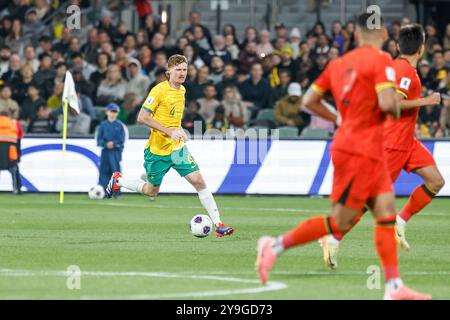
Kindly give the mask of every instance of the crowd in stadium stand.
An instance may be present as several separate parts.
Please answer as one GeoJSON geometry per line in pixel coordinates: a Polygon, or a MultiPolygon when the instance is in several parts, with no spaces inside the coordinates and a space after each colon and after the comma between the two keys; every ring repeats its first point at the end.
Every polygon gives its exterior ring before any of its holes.
{"type": "MultiPolygon", "coordinates": [[[[200,121],[202,131],[212,128],[224,131],[230,128],[245,128],[252,126],[297,128],[299,135],[304,128],[323,128],[332,134],[336,127],[305,110],[300,112],[301,96],[324,69],[327,63],[355,47],[355,24],[350,20],[344,25],[335,21],[328,31],[319,21],[307,33],[295,28],[288,30],[283,23],[276,24],[273,30],[258,30],[251,26],[247,27],[244,39],[238,39],[234,25],[225,25],[221,34],[215,35],[201,23],[201,15],[195,11],[190,14],[190,26],[177,38],[170,34],[168,26],[147,8],[138,8],[141,28],[135,33],[131,32],[123,22],[117,21],[117,15],[106,8],[102,10],[100,20],[88,32],[85,40],[67,28],[57,24],[47,18],[54,9],[44,0],[35,0],[34,6],[26,5],[27,1],[4,2],[0,15],[0,108],[9,108],[25,125],[27,133],[55,133],[61,131],[63,81],[66,70],[72,71],[83,114],[69,119],[69,133],[74,134],[92,134],[100,121],[97,109],[113,101],[120,105],[119,119],[128,125],[136,124],[136,117],[142,103],[150,89],[165,79],[165,68],[169,55],[182,54],[188,58],[189,64],[186,84],[186,113],[183,119],[182,126],[192,133],[195,121],[200,121]]],[[[423,84],[423,94],[439,90],[446,98],[441,105],[421,107],[416,133],[418,137],[449,137],[450,123],[450,24],[442,31],[431,23],[426,25],[426,52],[417,69],[423,84]]],[[[396,47],[400,26],[411,21],[406,17],[389,25],[389,39],[383,47],[394,57],[398,55],[396,47]]]]}

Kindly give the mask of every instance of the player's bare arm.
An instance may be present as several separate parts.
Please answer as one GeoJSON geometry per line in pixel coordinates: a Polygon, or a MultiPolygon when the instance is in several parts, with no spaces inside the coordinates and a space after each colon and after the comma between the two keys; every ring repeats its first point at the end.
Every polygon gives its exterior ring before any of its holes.
{"type": "Polygon", "coordinates": [[[401,113],[399,97],[398,97],[393,88],[389,87],[383,89],[378,92],[378,99],[379,105],[381,109],[384,113],[391,114],[395,119],[399,119],[401,113]]]}
{"type": "Polygon", "coordinates": [[[421,107],[430,105],[434,105],[439,104],[441,100],[441,96],[439,92],[435,92],[427,96],[413,100],[407,100],[403,94],[401,94],[397,93],[398,96],[400,100],[400,104],[401,110],[405,110],[410,109],[417,107],[421,107]]]}
{"type": "Polygon", "coordinates": [[[164,126],[154,119],[151,112],[148,111],[143,108],[141,108],[137,120],[138,122],[147,126],[151,128],[162,132],[171,137],[172,139],[177,140],[181,138],[185,141],[189,140],[188,139],[187,136],[184,131],[180,128],[169,128],[164,126]]]}
{"type": "Polygon", "coordinates": [[[310,88],[305,95],[305,96],[303,100],[304,106],[321,117],[325,119],[333,122],[336,123],[338,118],[337,113],[332,112],[323,104],[322,99],[322,95],[321,95],[312,89],[310,88]]]}

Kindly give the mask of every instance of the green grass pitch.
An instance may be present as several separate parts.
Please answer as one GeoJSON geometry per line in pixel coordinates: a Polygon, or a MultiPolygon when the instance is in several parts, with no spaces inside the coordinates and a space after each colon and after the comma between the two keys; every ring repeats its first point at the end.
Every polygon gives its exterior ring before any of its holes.
{"type": "MultiPolygon", "coordinates": [[[[2,192],[0,199],[0,299],[319,299],[381,299],[383,295],[383,280],[380,289],[367,289],[367,267],[379,264],[373,245],[373,218],[367,214],[343,242],[340,250],[338,271],[331,272],[323,265],[321,248],[316,242],[286,252],[274,266],[269,286],[263,286],[258,283],[254,268],[256,240],[262,235],[277,235],[292,228],[308,216],[328,213],[330,205],[326,198],[291,197],[221,196],[216,197],[224,221],[236,228],[236,235],[218,239],[211,236],[199,240],[190,234],[188,224],[193,215],[204,212],[196,195],[162,195],[153,203],[143,196],[125,194],[116,200],[89,200],[87,195],[66,195],[66,204],[58,205],[58,194],[26,194],[19,197],[2,192]],[[81,269],[80,288],[69,290],[78,284],[75,276],[67,277],[66,269],[73,264],[81,269]]],[[[435,299],[450,299],[450,199],[435,199],[423,212],[413,218],[407,226],[407,235],[412,250],[408,253],[400,252],[402,278],[411,288],[431,293],[435,299]]],[[[396,206],[399,210],[406,200],[399,199],[396,206]]]]}

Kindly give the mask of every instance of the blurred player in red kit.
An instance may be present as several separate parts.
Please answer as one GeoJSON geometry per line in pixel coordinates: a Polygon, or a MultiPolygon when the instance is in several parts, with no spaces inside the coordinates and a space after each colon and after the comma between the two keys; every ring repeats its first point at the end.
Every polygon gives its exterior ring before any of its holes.
{"type": "MultiPolygon", "coordinates": [[[[422,26],[414,24],[401,27],[399,38],[399,47],[400,55],[393,63],[396,75],[397,93],[401,100],[400,105],[402,112],[399,120],[388,117],[384,127],[384,146],[388,168],[392,182],[396,181],[402,170],[415,173],[423,178],[425,182],[414,190],[410,196],[405,206],[396,218],[396,239],[402,249],[409,250],[409,246],[405,236],[405,225],[410,218],[431,202],[434,197],[444,185],[444,180],[437,167],[432,155],[422,143],[415,138],[414,131],[418,116],[420,107],[440,103],[440,93],[434,93],[421,99],[422,88],[420,80],[416,70],[417,64],[424,52],[424,44],[425,36],[422,26]]],[[[335,269],[337,265],[337,254],[340,240],[344,237],[344,233],[325,236],[320,240],[324,254],[324,261],[330,269],[335,269]]],[[[362,211],[353,224],[358,222],[364,211],[362,211]]]]}
{"type": "Polygon", "coordinates": [[[378,16],[379,26],[372,25],[374,14],[364,13],[358,19],[356,36],[360,47],[329,63],[304,97],[304,105],[326,119],[336,122],[337,116],[328,110],[322,103],[323,93],[330,91],[333,96],[342,119],[342,123],[335,136],[331,149],[332,160],[334,165],[333,187],[331,196],[332,210],[328,216],[316,216],[305,220],[292,230],[276,238],[267,236],[259,238],[257,247],[258,253],[256,265],[261,282],[266,284],[272,266],[282,252],[295,246],[302,245],[318,239],[328,234],[343,233],[350,229],[362,209],[367,204],[375,216],[376,222],[374,233],[375,246],[383,268],[386,284],[384,298],[389,300],[412,299],[431,299],[431,296],[413,291],[404,285],[399,274],[397,248],[394,229],[396,219],[393,190],[386,163],[383,145],[383,128],[387,113],[391,114],[397,119],[400,115],[400,108],[398,99],[395,94],[395,74],[390,56],[380,50],[384,41],[388,36],[380,16],[378,16]]]}

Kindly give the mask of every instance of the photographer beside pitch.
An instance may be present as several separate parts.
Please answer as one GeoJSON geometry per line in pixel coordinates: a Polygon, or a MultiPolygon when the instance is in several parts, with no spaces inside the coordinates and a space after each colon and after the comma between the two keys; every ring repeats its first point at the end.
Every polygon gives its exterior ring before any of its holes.
{"type": "Polygon", "coordinates": [[[122,187],[154,198],[158,193],[164,176],[172,167],[196,189],[201,203],[208,213],[215,225],[215,236],[220,237],[233,234],[234,229],[222,223],[217,205],[211,192],[207,187],[198,166],[185,145],[187,137],[181,126],[181,122],[185,106],[185,89],[183,85],[187,75],[187,58],[181,55],[172,55],[168,61],[167,80],[160,83],[151,90],[142,107],[138,116],[138,121],[151,129],[151,133],[144,152],[144,166],[146,170],[147,181],[125,177],[119,172],[114,172],[106,189],[106,194],[108,198],[120,191],[122,187]]]}

